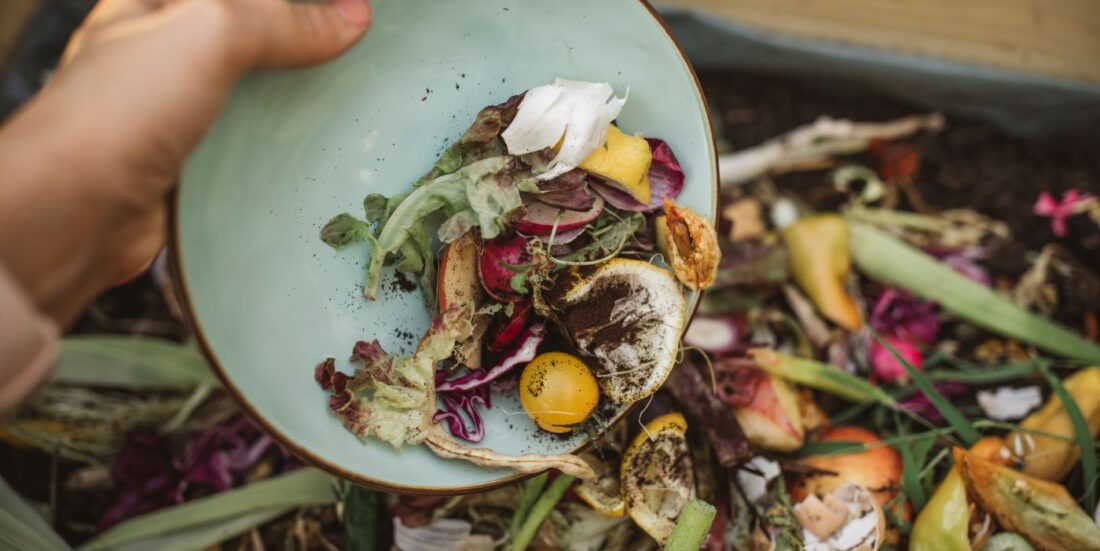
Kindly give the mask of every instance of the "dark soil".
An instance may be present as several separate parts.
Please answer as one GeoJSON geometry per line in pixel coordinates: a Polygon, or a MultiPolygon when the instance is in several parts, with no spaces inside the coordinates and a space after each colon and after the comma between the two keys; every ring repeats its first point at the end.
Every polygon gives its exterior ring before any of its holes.
{"type": "MultiPolygon", "coordinates": [[[[924,158],[914,184],[929,206],[937,209],[970,208],[1008,224],[1015,238],[1028,250],[1036,251],[1049,242],[1057,242],[1047,219],[1035,216],[1031,209],[1040,191],[1051,191],[1057,198],[1070,187],[1100,196],[1100,140],[1053,141],[1027,140],[1008,136],[983,124],[949,118],[945,131],[935,135],[922,135],[912,139],[924,158]]],[[[883,98],[843,97],[776,79],[725,73],[703,73],[701,77],[723,144],[734,150],[751,147],[777,135],[826,115],[856,121],[880,121],[923,112],[920,108],[883,98]]],[[[1100,272],[1100,251],[1081,245],[1081,234],[1071,232],[1065,242],[1092,271],[1100,272]]],[[[777,180],[778,184],[820,183],[820,173],[784,175],[777,180]]],[[[1085,224],[1084,232],[1096,231],[1085,224]]]]}

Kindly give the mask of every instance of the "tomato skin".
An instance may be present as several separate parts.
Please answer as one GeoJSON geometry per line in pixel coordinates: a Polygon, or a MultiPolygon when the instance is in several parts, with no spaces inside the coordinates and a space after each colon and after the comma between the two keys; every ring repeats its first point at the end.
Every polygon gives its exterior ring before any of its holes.
{"type": "Polygon", "coordinates": [[[595,408],[599,399],[599,392],[596,380],[587,366],[580,358],[563,352],[549,352],[541,354],[528,363],[521,376],[519,386],[520,400],[526,412],[543,430],[556,433],[566,433],[585,420],[595,408]]]}

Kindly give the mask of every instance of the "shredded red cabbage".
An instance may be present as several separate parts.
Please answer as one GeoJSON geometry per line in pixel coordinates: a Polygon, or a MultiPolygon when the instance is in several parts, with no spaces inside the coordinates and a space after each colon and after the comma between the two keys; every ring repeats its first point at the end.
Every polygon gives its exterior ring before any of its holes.
{"type": "Polygon", "coordinates": [[[302,464],[282,448],[247,417],[240,415],[189,436],[180,455],[174,454],[171,436],[148,432],[129,432],[112,469],[112,477],[117,490],[114,502],[100,518],[97,528],[104,530],[129,518],[186,501],[190,494],[224,491],[244,483],[248,474],[270,450],[278,450],[281,455],[280,472],[298,467],[302,464]]]}
{"type": "Polygon", "coordinates": [[[535,356],[544,336],[546,326],[537,322],[530,325],[515,345],[503,358],[498,364],[488,370],[478,370],[445,382],[437,386],[437,392],[458,392],[467,391],[486,384],[506,374],[517,365],[531,361],[535,356]]]}
{"type": "Polygon", "coordinates": [[[664,199],[677,197],[683,188],[685,175],[677,159],[666,142],[655,138],[647,138],[653,154],[653,160],[648,173],[650,184],[651,198],[648,205],[640,203],[627,193],[619,188],[594,177],[589,177],[590,185],[611,205],[622,210],[644,212],[655,210],[661,207],[664,199]]]}
{"type": "Polygon", "coordinates": [[[939,307],[934,303],[918,299],[906,291],[894,288],[887,288],[878,297],[871,312],[870,323],[875,330],[884,335],[901,337],[928,346],[934,343],[940,327],[939,307]]]}
{"type": "Polygon", "coordinates": [[[484,423],[478,410],[479,406],[491,408],[492,383],[511,371],[515,366],[531,361],[535,356],[544,336],[546,326],[537,322],[527,328],[514,347],[493,368],[474,371],[451,380],[446,380],[447,372],[442,370],[436,372],[437,393],[443,403],[443,407],[432,417],[434,422],[446,421],[453,436],[475,443],[479,442],[483,439],[485,431],[484,423]],[[471,422],[472,428],[467,427],[466,418],[471,422]]]}

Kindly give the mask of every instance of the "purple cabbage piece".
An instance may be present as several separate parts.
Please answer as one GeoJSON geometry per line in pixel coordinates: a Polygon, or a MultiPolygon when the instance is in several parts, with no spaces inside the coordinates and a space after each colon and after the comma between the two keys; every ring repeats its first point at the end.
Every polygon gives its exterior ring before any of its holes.
{"type": "Polygon", "coordinates": [[[541,323],[532,323],[518,341],[517,345],[510,350],[497,365],[487,370],[478,370],[451,380],[445,381],[437,386],[437,392],[442,393],[467,391],[489,383],[506,374],[517,365],[531,361],[535,356],[544,336],[545,326],[541,323]]]}
{"type": "Polygon", "coordinates": [[[537,183],[541,193],[533,194],[534,199],[548,205],[569,210],[584,212],[592,208],[595,201],[595,196],[587,185],[587,174],[579,169],[574,169],[550,180],[537,183]]]}
{"type": "Polygon", "coordinates": [[[180,455],[174,454],[171,438],[166,435],[143,432],[133,432],[128,435],[112,468],[112,476],[117,489],[115,501],[100,518],[97,528],[104,530],[129,518],[186,501],[189,491],[196,490],[217,492],[233,488],[244,482],[244,478],[269,450],[278,450],[282,455],[282,471],[290,470],[302,464],[276,444],[272,438],[263,432],[248,418],[242,415],[189,436],[180,455]]]}
{"type": "Polygon", "coordinates": [[[517,365],[533,360],[545,334],[545,326],[541,323],[534,323],[525,330],[514,347],[493,367],[487,370],[478,370],[451,380],[445,380],[447,373],[442,370],[436,372],[437,392],[443,404],[443,408],[437,411],[433,417],[434,422],[445,421],[452,435],[473,443],[478,443],[484,438],[485,430],[484,423],[479,412],[479,407],[492,408],[491,396],[494,386],[502,376],[508,373],[517,365]],[[466,417],[470,422],[473,428],[468,427],[466,417]]]}
{"type": "Polygon", "coordinates": [[[433,422],[446,421],[452,435],[473,443],[478,443],[483,439],[485,432],[484,423],[478,410],[479,405],[487,409],[491,408],[491,400],[490,385],[483,385],[465,393],[450,393],[440,394],[444,404],[444,409],[438,411],[433,417],[433,422]],[[469,430],[463,418],[463,414],[470,419],[473,428],[469,430]]]}
{"type": "Polygon", "coordinates": [[[934,343],[940,327],[939,307],[934,303],[918,299],[906,291],[894,288],[887,288],[880,294],[872,309],[870,323],[873,328],[881,334],[901,337],[930,347],[934,343]]]}
{"type": "Polygon", "coordinates": [[[677,197],[683,188],[685,176],[679,163],[668,144],[662,140],[653,138],[646,138],[653,153],[653,160],[648,173],[650,184],[651,198],[648,205],[642,204],[620,188],[594,177],[590,178],[590,186],[595,190],[611,205],[622,210],[641,212],[653,211],[661,207],[664,199],[677,197]]]}

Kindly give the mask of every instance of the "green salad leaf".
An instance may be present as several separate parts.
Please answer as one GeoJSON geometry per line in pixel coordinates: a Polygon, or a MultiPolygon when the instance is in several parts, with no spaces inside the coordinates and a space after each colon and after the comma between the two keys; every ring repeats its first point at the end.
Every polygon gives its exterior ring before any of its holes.
{"type": "Polygon", "coordinates": [[[321,239],[327,244],[339,250],[346,248],[348,245],[366,238],[371,235],[371,228],[369,223],[360,220],[346,212],[333,217],[322,229],[320,233],[321,239]]]}
{"type": "Polygon", "coordinates": [[[441,241],[449,243],[474,227],[479,228],[483,239],[492,239],[502,232],[510,220],[521,211],[522,200],[512,178],[519,162],[511,156],[498,156],[474,162],[450,174],[446,174],[420,186],[396,205],[377,236],[367,234],[372,250],[364,294],[369,300],[376,298],[383,266],[389,255],[400,255],[401,261],[397,269],[409,272],[419,272],[423,274],[421,285],[425,290],[433,287],[434,275],[426,273],[435,268],[435,254],[426,227],[429,218],[440,211],[449,217],[440,227],[438,235],[441,241]]]}

